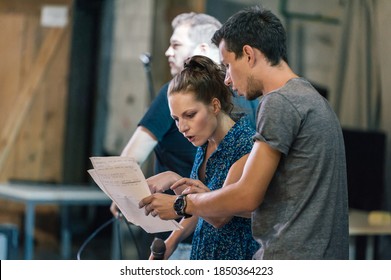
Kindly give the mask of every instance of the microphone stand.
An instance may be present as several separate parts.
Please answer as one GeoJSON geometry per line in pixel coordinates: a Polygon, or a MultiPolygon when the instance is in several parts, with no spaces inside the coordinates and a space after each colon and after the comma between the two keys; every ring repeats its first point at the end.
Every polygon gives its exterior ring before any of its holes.
{"type": "Polygon", "coordinates": [[[154,98],[155,93],[153,84],[151,68],[151,55],[148,53],[144,53],[140,55],[140,59],[144,66],[144,69],[147,76],[147,81],[149,93],[149,97],[148,104],[150,105],[154,98]]]}

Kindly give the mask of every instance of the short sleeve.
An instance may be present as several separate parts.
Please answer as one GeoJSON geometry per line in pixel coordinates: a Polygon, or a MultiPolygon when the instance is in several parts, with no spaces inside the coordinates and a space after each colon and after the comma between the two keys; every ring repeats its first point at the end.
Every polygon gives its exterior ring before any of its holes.
{"type": "Polygon", "coordinates": [[[257,131],[254,137],[254,140],[262,141],[268,144],[273,148],[278,150],[285,155],[288,154],[289,150],[299,131],[301,124],[301,118],[299,113],[293,105],[281,93],[273,92],[263,97],[260,104],[257,121],[257,131]]]}

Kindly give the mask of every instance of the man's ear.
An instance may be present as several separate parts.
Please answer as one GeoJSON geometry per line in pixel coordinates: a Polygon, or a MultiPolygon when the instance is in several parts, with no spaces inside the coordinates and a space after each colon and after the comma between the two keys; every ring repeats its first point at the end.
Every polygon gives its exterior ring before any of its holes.
{"type": "Polygon", "coordinates": [[[247,61],[250,65],[251,66],[253,66],[254,65],[256,60],[255,55],[254,49],[250,46],[248,45],[244,45],[243,48],[243,55],[247,61]]]}
{"type": "Polygon", "coordinates": [[[210,46],[206,43],[202,43],[200,44],[195,48],[197,48],[199,53],[202,55],[207,55],[209,51],[210,46]]]}

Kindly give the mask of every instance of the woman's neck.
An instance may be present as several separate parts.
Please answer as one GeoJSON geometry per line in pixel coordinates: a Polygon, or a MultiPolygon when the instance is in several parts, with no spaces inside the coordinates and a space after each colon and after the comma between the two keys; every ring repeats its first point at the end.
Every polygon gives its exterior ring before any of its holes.
{"type": "Polygon", "coordinates": [[[217,117],[217,126],[215,131],[212,136],[208,139],[208,147],[214,151],[227,134],[232,127],[233,127],[235,123],[230,116],[225,113],[220,113],[217,117]]]}
{"type": "Polygon", "coordinates": [[[202,163],[198,172],[199,179],[203,182],[205,182],[205,177],[206,163],[211,155],[213,153],[235,123],[227,114],[223,113],[219,113],[217,117],[217,124],[215,132],[213,134],[208,140],[207,146],[204,159],[202,163]]]}

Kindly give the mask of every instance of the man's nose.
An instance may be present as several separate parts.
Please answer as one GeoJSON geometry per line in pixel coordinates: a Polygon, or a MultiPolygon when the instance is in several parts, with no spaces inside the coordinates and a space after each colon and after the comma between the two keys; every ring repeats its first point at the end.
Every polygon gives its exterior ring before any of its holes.
{"type": "Polygon", "coordinates": [[[173,48],[170,46],[169,46],[165,53],[165,56],[169,57],[167,56],[172,56],[173,54],[173,48]]]}

